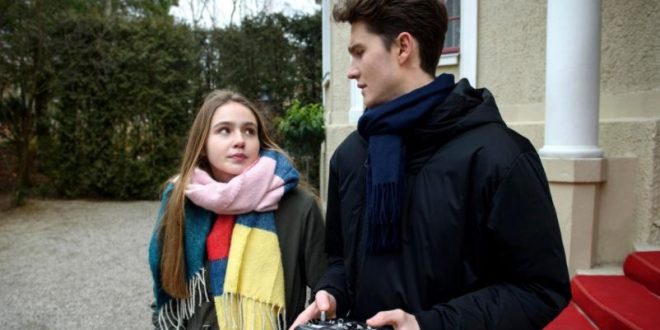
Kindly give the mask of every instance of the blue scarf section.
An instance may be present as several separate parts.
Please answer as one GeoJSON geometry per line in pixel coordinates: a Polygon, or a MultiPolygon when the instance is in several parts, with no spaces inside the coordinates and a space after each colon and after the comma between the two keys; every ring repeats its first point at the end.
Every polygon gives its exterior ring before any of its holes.
{"type": "Polygon", "coordinates": [[[358,124],[358,130],[361,136],[368,141],[368,163],[366,179],[367,195],[367,215],[369,223],[367,246],[370,251],[378,252],[395,251],[400,247],[400,210],[402,202],[403,180],[405,165],[405,152],[401,136],[406,130],[416,126],[426,116],[435,110],[446,98],[454,87],[454,76],[450,74],[442,74],[428,84],[402,96],[374,108],[368,108],[360,118],[358,124]]]}

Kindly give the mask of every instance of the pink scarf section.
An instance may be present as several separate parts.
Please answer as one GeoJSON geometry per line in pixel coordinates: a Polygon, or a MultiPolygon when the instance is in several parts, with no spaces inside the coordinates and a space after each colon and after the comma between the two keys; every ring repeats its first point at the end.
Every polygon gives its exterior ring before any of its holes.
{"type": "Polygon", "coordinates": [[[216,181],[205,171],[198,168],[195,169],[190,183],[186,187],[185,194],[195,204],[217,214],[231,215],[242,214],[254,211],[263,212],[276,210],[279,202],[285,192],[283,179],[275,175],[276,161],[269,157],[259,157],[257,161],[242,173],[226,183],[216,181]]]}

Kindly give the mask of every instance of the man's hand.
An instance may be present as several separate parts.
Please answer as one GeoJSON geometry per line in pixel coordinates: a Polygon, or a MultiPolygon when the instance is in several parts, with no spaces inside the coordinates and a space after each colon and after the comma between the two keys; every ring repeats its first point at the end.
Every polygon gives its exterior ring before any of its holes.
{"type": "Polygon", "coordinates": [[[311,320],[319,318],[321,311],[325,311],[328,318],[336,318],[336,301],[334,297],[325,290],[321,290],[316,293],[315,297],[315,301],[306,308],[296,319],[289,329],[289,330],[293,330],[299,325],[305,324],[311,320]]]}
{"type": "Polygon", "coordinates": [[[397,310],[392,310],[380,312],[365,322],[372,327],[382,327],[388,325],[392,326],[396,330],[420,330],[419,324],[417,322],[416,318],[411,314],[409,314],[400,309],[395,309],[397,310]]]}

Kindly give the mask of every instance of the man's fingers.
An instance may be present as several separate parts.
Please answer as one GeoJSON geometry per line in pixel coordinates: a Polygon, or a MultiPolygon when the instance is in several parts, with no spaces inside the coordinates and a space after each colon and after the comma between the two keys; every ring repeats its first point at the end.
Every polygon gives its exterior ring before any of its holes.
{"type": "Polygon", "coordinates": [[[319,319],[321,310],[327,312],[326,315],[327,318],[334,318],[336,314],[336,301],[334,297],[326,291],[321,290],[316,293],[315,297],[315,301],[311,304],[302,312],[298,316],[289,329],[289,330],[293,330],[299,325],[305,324],[314,319],[319,319]]]}
{"type": "Polygon", "coordinates": [[[315,297],[315,301],[320,311],[328,311],[330,308],[330,303],[328,295],[325,291],[321,290],[316,293],[315,297]]]}
{"type": "Polygon", "coordinates": [[[308,306],[303,312],[301,312],[289,329],[289,330],[293,330],[299,325],[305,324],[306,323],[313,319],[316,319],[320,313],[320,311],[317,306],[316,302],[314,302],[308,306]]]}
{"type": "Polygon", "coordinates": [[[419,330],[419,325],[415,317],[411,314],[409,314],[400,309],[395,309],[397,310],[392,310],[380,312],[375,315],[371,318],[366,321],[369,326],[374,327],[382,327],[388,325],[392,326],[396,330],[419,330]]]}
{"type": "Polygon", "coordinates": [[[369,326],[374,327],[381,327],[387,325],[396,326],[402,322],[404,317],[404,312],[399,309],[395,310],[392,310],[380,312],[375,315],[371,318],[366,321],[369,326]]]}
{"type": "Polygon", "coordinates": [[[318,307],[319,311],[326,311],[326,318],[336,318],[336,310],[337,306],[335,298],[331,294],[324,290],[321,290],[316,293],[315,297],[315,301],[318,307]]]}

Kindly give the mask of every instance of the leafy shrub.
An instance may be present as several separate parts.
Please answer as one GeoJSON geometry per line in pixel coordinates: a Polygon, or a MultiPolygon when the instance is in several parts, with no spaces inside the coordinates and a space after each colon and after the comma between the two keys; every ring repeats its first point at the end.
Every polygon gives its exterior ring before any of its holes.
{"type": "Polygon", "coordinates": [[[277,123],[277,128],[278,132],[284,139],[283,147],[291,154],[295,161],[298,168],[305,174],[312,185],[317,188],[319,184],[319,169],[320,147],[325,137],[325,129],[323,117],[323,109],[321,105],[317,103],[303,105],[295,99],[292,104],[286,111],[284,115],[277,123]]]}

